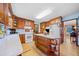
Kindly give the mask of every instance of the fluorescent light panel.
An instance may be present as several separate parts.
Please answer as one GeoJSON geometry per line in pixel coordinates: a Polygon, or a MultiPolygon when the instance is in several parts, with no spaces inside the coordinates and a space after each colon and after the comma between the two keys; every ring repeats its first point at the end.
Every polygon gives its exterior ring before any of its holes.
{"type": "Polygon", "coordinates": [[[35,17],[38,19],[40,19],[52,13],[52,10],[51,9],[47,9],[45,10],[35,17]]]}

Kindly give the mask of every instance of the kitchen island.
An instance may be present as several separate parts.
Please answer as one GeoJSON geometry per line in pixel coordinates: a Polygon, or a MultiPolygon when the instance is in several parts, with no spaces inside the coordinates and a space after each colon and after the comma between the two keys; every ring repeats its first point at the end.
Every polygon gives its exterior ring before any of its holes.
{"type": "Polygon", "coordinates": [[[60,54],[60,38],[54,38],[50,35],[38,34],[34,34],[34,39],[36,47],[42,51],[44,53],[49,56],[59,56],[60,54]]]}

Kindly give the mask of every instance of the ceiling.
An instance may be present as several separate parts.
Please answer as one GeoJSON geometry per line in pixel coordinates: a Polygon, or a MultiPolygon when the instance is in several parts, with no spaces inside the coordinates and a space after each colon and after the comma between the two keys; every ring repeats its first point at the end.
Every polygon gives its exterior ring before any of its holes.
{"type": "Polygon", "coordinates": [[[59,16],[63,16],[63,17],[74,13],[79,12],[79,3],[12,3],[12,7],[13,13],[17,16],[24,18],[30,19],[35,21],[35,23],[38,23],[47,21],[51,19],[59,16]],[[50,14],[40,19],[35,19],[37,18],[35,17],[43,11],[47,9],[51,9],[52,11],[50,14]]]}

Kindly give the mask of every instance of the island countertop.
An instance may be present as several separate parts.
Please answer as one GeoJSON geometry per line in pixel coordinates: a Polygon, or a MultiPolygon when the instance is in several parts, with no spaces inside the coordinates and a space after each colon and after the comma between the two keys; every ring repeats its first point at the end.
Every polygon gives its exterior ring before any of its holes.
{"type": "Polygon", "coordinates": [[[34,35],[43,37],[51,39],[58,39],[54,37],[52,35],[48,35],[47,33],[47,35],[43,34],[34,34],[34,35]]]}

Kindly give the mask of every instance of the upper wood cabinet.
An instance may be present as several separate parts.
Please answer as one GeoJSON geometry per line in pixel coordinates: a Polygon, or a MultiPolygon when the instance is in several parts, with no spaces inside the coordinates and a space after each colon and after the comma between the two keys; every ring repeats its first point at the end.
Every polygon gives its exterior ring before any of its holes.
{"type": "Polygon", "coordinates": [[[56,17],[58,18],[51,19],[50,21],[46,22],[46,26],[48,26],[52,24],[60,22],[60,17],[56,17]]]}
{"type": "Polygon", "coordinates": [[[22,28],[23,29],[25,25],[25,20],[19,19],[16,21],[18,22],[17,25],[18,28],[22,28]]]}
{"type": "Polygon", "coordinates": [[[43,33],[46,27],[47,27],[55,23],[60,22],[60,20],[61,16],[54,18],[46,22],[42,22],[40,25],[40,32],[43,33]]]}
{"type": "Polygon", "coordinates": [[[13,16],[13,28],[22,29],[24,29],[25,26],[31,26],[33,30],[34,28],[34,21],[29,20],[15,16],[13,16]]]}
{"type": "Polygon", "coordinates": [[[34,21],[22,18],[17,16],[13,14],[11,4],[9,3],[0,3],[0,22],[5,24],[6,26],[10,26],[10,28],[20,29],[24,29],[25,23],[27,23],[27,25],[31,26],[33,30],[34,28],[34,21]],[[9,12],[11,16],[8,15],[9,12]],[[11,22],[10,23],[10,21],[11,21],[11,22]]]}
{"type": "Polygon", "coordinates": [[[0,22],[3,17],[4,12],[3,7],[3,5],[4,4],[0,3],[0,22]]]}
{"type": "Polygon", "coordinates": [[[25,23],[26,26],[31,26],[34,31],[35,26],[34,21],[28,20],[26,20],[25,23]]]}
{"type": "Polygon", "coordinates": [[[7,9],[8,11],[7,6],[8,8],[7,4],[0,3],[0,21],[1,23],[5,23],[5,21],[7,18],[7,9]]]}
{"type": "Polygon", "coordinates": [[[24,29],[25,24],[25,20],[20,18],[15,18],[17,17],[13,16],[12,24],[12,28],[19,29],[24,29]]]}
{"type": "Polygon", "coordinates": [[[7,25],[8,15],[8,4],[6,3],[0,3],[0,21],[1,23],[5,23],[5,25],[7,25]]]}
{"type": "Polygon", "coordinates": [[[46,22],[44,22],[40,24],[40,32],[43,33],[46,27],[46,22]]]}

